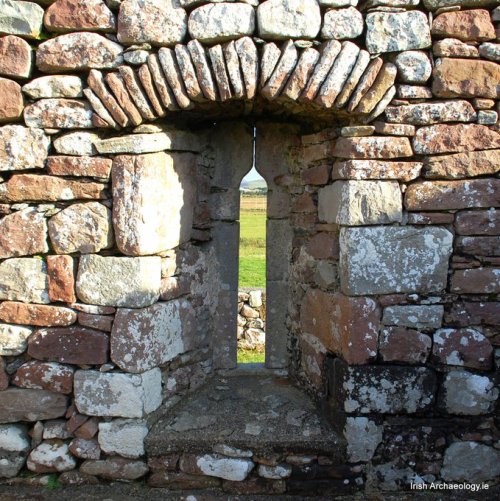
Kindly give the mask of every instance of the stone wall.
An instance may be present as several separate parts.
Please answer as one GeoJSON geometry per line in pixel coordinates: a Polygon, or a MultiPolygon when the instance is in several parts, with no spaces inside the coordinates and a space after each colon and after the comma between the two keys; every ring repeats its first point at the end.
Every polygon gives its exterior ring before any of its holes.
{"type": "Polygon", "coordinates": [[[263,353],[265,349],[266,311],[266,292],[262,290],[257,289],[255,290],[240,290],[238,294],[238,306],[237,329],[238,348],[249,350],[255,350],[263,353]]]}
{"type": "MultiPolygon", "coordinates": [[[[284,369],[321,402],[325,413],[346,439],[348,462],[330,475],[355,474],[357,488],[397,489],[421,481],[492,481],[500,474],[498,425],[499,227],[499,8],[490,0],[345,0],[270,0],[259,2],[48,0],[33,2],[0,0],[0,467],[0,477],[16,477],[24,467],[35,473],[61,473],[60,482],[91,482],[106,478],[137,479],[149,473],[143,442],[158,407],[173,404],[215,370],[236,364],[238,210],[240,181],[253,164],[253,129],[256,125],[255,164],[269,185],[266,366],[284,369]]],[[[297,466],[292,484],[307,490],[308,466],[297,466]]],[[[320,457],[313,457],[319,484],[327,473],[320,457]]]]}

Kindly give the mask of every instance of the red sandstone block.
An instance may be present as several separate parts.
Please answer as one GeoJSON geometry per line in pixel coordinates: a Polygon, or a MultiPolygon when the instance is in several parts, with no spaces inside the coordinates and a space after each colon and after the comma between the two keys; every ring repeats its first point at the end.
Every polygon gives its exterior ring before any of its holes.
{"type": "Polygon", "coordinates": [[[51,301],[58,301],[70,303],[76,302],[73,258],[66,255],[60,255],[58,256],[47,256],[47,267],[49,279],[49,297],[51,301]]]}
{"type": "Polygon", "coordinates": [[[500,293],[500,268],[496,268],[482,267],[483,268],[466,269],[454,271],[454,272],[451,278],[451,291],[461,293],[475,293],[479,294],[500,293]]]}

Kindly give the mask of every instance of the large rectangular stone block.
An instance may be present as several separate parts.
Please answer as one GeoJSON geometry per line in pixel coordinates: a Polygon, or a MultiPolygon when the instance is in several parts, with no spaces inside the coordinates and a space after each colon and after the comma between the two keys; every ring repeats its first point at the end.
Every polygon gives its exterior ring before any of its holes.
{"type": "Polygon", "coordinates": [[[438,227],[423,228],[378,226],[379,227],[342,228],[340,232],[340,267],[342,291],[347,295],[388,294],[396,292],[436,292],[446,287],[447,280],[448,262],[452,249],[452,235],[448,230],[438,227]]]}
{"type": "Polygon", "coordinates": [[[141,418],[157,409],[162,404],[161,385],[161,369],[155,368],[142,374],[102,373],[98,371],[80,370],[75,373],[74,384],[75,403],[80,413],[92,416],[100,416],[134,418],[141,418]]]}
{"type": "Polygon", "coordinates": [[[193,220],[193,212],[196,199],[194,179],[195,179],[195,156],[190,153],[169,153],[161,152],[147,155],[127,155],[119,156],[114,159],[112,170],[113,204],[113,221],[118,248],[125,254],[132,256],[154,254],[176,247],[190,239],[193,220]]]}

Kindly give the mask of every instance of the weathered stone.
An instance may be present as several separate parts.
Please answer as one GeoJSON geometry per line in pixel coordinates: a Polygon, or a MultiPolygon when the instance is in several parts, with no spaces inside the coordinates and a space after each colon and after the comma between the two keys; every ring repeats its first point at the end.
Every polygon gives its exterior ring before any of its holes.
{"type": "Polygon", "coordinates": [[[246,478],[254,467],[254,463],[250,459],[234,458],[229,458],[217,455],[211,455],[207,454],[203,456],[198,456],[187,454],[182,454],[180,461],[180,468],[182,472],[193,474],[212,476],[234,481],[241,481],[246,478]]]}
{"type": "Polygon", "coordinates": [[[434,401],[434,393],[436,386],[436,375],[432,370],[423,367],[371,366],[362,366],[358,367],[348,366],[338,359],[334,361],[330,376],[336,393],[334,397],[341,409],[348,413],[364,414],[373,413],[396,414],[420,412],[430,408],[434,401]]]}
{"type": "Polygon", "coordinates": [[[0,38],[0,75],[17,78],[28,78],[31,74],[33,58],[32,55],[32,50],[29,44],[21,38],[11,35],[0,38]]]}
{"type": "Polygon", "coordinates": [[[391,63],[385,63],[379,72],[373,84],[360,101],[358,105],[354,110],[355,113],[369,113],[373,111],[378,103],[382,100],[395,81],[397,73],[397,69],[395,65],[391,63]]]}
{"type": "Polygon", "coordinates": [[[58,418],[65,415],[67,407],[67,397],[61,394],[51,392],[44,390],[14,388],[10,388],[0,393],[0,423],[6,423],[22,421],[34,421],[52,419],[58,418]]]}
{"type": "Polygon", "coordinates": [[[114,160],[112,173],[113,185],[113,219],[118,247],[125,255],[137,255],[152,254],[173,248],[189,240],[191,233],[195,192],[191,180],[194,176],[194,157],[190,154],[177,154],[157,153],[157,154],[137,156],[119,156],[114,160]],[[166,216],[169,221],[168,225],[161,223],[166,216]]]}
{"type": "Polygon", "coordinates": [[[453,152],[462,152],[500,148],[500,135],[486,126],[473,124],[463,124],[449,125],[439,124],[419,128],[413,140],[413,146],[416,154],[435,154],[453,152]]]}
{"type": "Polygon", "coordinates": [[[154,120],[156,116],[148,100],[137,74],[128,66],[123,65],[119,67],[119,72],[127,90],[143,118],[150,120],[154,120]]]}
{"type": "Polygon", "coordinates": [[[470,328],[462,329],[440,329],[435,332],[433,337],[434,341],[432,354],[438,363],[448,365],[461,366],[485,370],[490,369],[492,364],[492,354],[493,350],[491,345],[487,338],[477,330],[470,328]]]}
{"type": "Polygon", "coordinates": [[[138,76],[146,95],[151,103],[155,113],[159,117],[165,117],[165,111],[162,105],[154,83],[152,74],[147,64],[143,64],[138,70],[138,76]]]}
{"type": "Polygon", "coordinates": [[[259,464],[258,469],[258,475],[261,477],[272,480],[278,480],[291,477],[292,471],[292,466],[287,464],[269,465],[259,464]]]}
{"type": "Polygon", "coordinates": [[[271,39],[304,38],[309,39],[315,38],[319,33],[321,26],[321,13],[318,3],[312,0],[268,0],[258,5],[257,12],[258,35],[266,40],[271,39]]]}
{"type": "Polygon", "coordinates": [[[444,309],[442,305],[396,305],[384,308],[383,321],[384,325],[394,325],[420,329],[433,329],[441,327],[444,309]]]}
{"type": "Polygon", "coordinates": [[[479,256],[500,256],[500,236],[476,236],[472,237],[466,236],[468,237],[458,237],[456,241],[456,252],[460,254],[479,256]]]}
{"type": "Polygon", "coordinates": [[[83,463],[80,468],[81,472],[91,475],[95,475],[105,479],[114,480],[136,480],[144,476],[148,471],[147,465],[141,461],[122,458],[110,458],[103,460],[88,460],[83,463]]]}
{"type": "Polygon", "coordinates": [[[76,156],[84,156],[88,155],[91,156],[96,154],[96,149],[94,143],[100,138],[95,132],[81,131],[75,131],[73,132],[65,133],[54,140],[54,146],[56,151],[61,154],[76,156]]]}
{"type": "Polygon", "coordinates": [[[370,136],[372,137],[348,138],[338,138],[335,142],[332,154],[337,157],[356,159],[385,159],[407,157],[413,156],[413,152],[408,138],[404,137],[395,138],[380,136],[370,136]]]}
{"type": "Polygon", "coordinates": [[[397,55],[394,61],[398,69],[398,73],[401,81],[408,83],[424,83],[431,77],[432,67],[428,55],[422,51],[406,51],[397,55]]]}
{"type": "Polygon", "coordinates": [[[139,111],[133,101],[120,74],[116,73],[109,73],[105,76],[105,80],[120,105],[129,118],[132,124],[136,126],[141,124],[143,120],[139,111]]]}
{"type": "Polygon", "coordinates": [[[263,88],[272,74],[280,57],[281,52],[277,45],[273,42],[269,42],[264,45],[262,49],[261,59],[260,66],[260,75],[259,86],[263,88]]]}
{"type": "Polygon", "coordinates": [[[153,0],[126,0],[121,3],[118,19],[118,40],[123,43],[130,44],[150,43],[156,46],[169,46],[182,41],[186,35],[187,27],[187,14],[180,6],[178,0],[164,0],[160,2],[153,0]]]}
{"type": "Polygon", "coordinates": [[[492,447],[480,443],[469,441],[463,442],[456,442],[450,445],[446,450],[444,455],[443,466],[440,473],[443,478],[448,482],[453,481],[481,482],[493,479],[500,474],[500,451],[492,447]]]}
{"type": "Polygon", "coordinates": [[[114,16],[103,0],[57,0],[45,11],[44,24],[48,31],[61,33],[75,31],[98,31],[111,32],[115,30],[116,25],[114,16]]]}
{"type": "Polygon", "coordinates": [[[416,131],[416,127],[412,125],[400,124],[394,124],[378,121],[373,124],[376,133],[389,135],[400,136],[407,136],[411,137],[415,135],[416,131]]]}
{"type": "Polygon", "coordinates": [[[9,377],[5,369],[5,364],[4,359],[0,357],[0,391],[6,390],[8,388],[9,384],[9,377]]]}
{"type": "Polygon", "coordinates": [[[119,309],[116,314],[111,335],[111,357],[114,363],[127,372],[142,372],[161,365],[173,359],[180,354],[194,348],[191,333],[195,330],[194,321],[194,312],[189,302],[183,298],[164,303],[160,303],[140,310],[124,309],[119,309]]]}
{"type": "Polygon", "coordinates": [[[283,45],[280,59],[274,71],[261,92],[266,98],[271,100],[276,98],[280,94],[296,65],[298,60],[298,52],[294,43],[290,40],[283,45]]]}
{"type": "Polygon", "coordinates": [[[447,38],[433,43],[433,52],[434,56],[439,57],[473,58],[478,58],[479,56],[478,48],[474,46],[453,38],[447,38]]]}
{"type": "Polygon", "coordinates": [[[469,211],[461,211],[456,214],[455,227],[457,233],[461,235],[496,235],[500,234],[500,211],[492,208],[484,211],[477,210],[469,211]]]}
{"type": "Polygon", "coordinates": [[[491,61],[500,62],[500,43],[486,43],[482,43],[479,48],[479,53],[483,58],[491,60],[491,61]]]}
{"type": "Polygon", "coordinates": [[[301,321],[302,331],[313,336],[328,350],[340,356],[349,364],[363,364],[376,357],[378,332],[380,321],[380,312],[376,303],[370,298],[351,298],[338,293],[334,294],[324,292],[318,289],[311,289],[306,293],[301,306],[301,321]]]}
{"type": "Polygon", "coordinates": [[[347,442],[347,450],[348,460],[354,463],[362,461],[371,461],[377,447],[383,438],[383,428],[379,426],[373,421],[365,417],[347,417],[343,432],[347,442]]]}
{"type": "Polygon", "coordinates": [[[431,227],[427,228],[395,227],[385,227],[359,228],[340,228],[340,258],[341,288],[345,294],[353,295],[376,294],[388,294],[396,292],[426,292],[439,291],[446,287],[448,262],[452,249],[452,234],[443,228],[431,227]],[[393,260],[395,255],[399,256],[397,260],[393,260]]]}
{"type": "Polygon", "coordinates": [[[307,253],[316,259],[338,259],[339,254],[338,239],[333,233],[321,232],[312,237],[307,244],[306,249],[307,253]]]}
{"type": "Polygon", "coordinates": [[[48,174],[58,176],[93,177],[104,179],[108,179],[111,172],[112,160],[107,158],[99,157],[92,157],[52,156],[47,158],[47,170],[48,174]]]}
{"type": "Polygon", "coordinates": [[[21,366],[16,372],[13,378],[12,383],[17,386],[22,388],[37,389],[45,390],[56,393],[68,394],[72,393],[74,369],[72,367],[55,363],[46,363],[34,361],[29,361],[21,366]]]}
{"type": "Polygon", "coordinates": [[[324,16],[321,32],[321,37],[324,39],[333,39],[340,40],[356,38],[362,34],[364,25],[362,14],[358,10],[353,7],[349,7],[344,9],[332,10],[327,11],[324,16]]]}
{"type": "Polygon", "coordinates": [[[417,178],[422,168],[422,162],[394,162],[378,160],[347,160],[345,161],[336,161],[333,166],[331,175],[333,180],[338,179],[353,179],[360,180],[371,179],[390,180],[392,179],[407,182],[417,178]]]}
{"type": "Polygon", "coordinates": [[[386,327],[381,332],[379,343],[379,352],[381,359],[385,362],[392,362],[410,364],[422,364],[426,362],[430,353],[432,344],[431,338],[427,335],[414,330],[402,327],[386,327]]]}
{"type": "Polygon", "coordinates": [[[192,40],[186,44],[194,66],[199,86],[201,89],[205,98],[212,101],[217,100],[217,93],[209,64],[207,59],[205,50],[201,43],[196,40],[192,40]]]}
{"type": "Polygon", "coordinates": [[[240,61],[240,65],[245,85],[246,96],[249,100],[254,98],[257,90],[259,65],[259,57],[257,49],[252,39],[249,36],[238,39],[235,43],[235,47],[240,61]]]}
{"type": "Polygon", "coordinates": [[[43,167],[49,150],[50,140],[41,129],[31,128],[24,127],[20,125],[7,125],[0,128],[0,171],[20,170],[38,168],[43,167]]]}
{"type": "Polygon", "coordinates": [[[22,354],[27,349],[27,340],[32,333],[33,330],[31,328],[16,326],[18,325],[0,324],[0,356],[14,356],[22,354]]]}
{"type": "Polygon", "coordinates": [[[76,301],[75,291],[73,264],[73,258],[70,256],[47,256],[48,288],[48,292],[50,300],[55,302],[59,301],[63,302],[72,303],[76,301]]]}
{"type": "Polygon", "coordinates": [[[149,431],[145,421],[125,419],[115,419],[113,421],[99,424],[99,433],[98,438],[101,449],[108,454],[116,454],[128,458],[137,458],[144,455],[144,439],[149,431]]]}
{"type": "Polygon", "coordinates": [[[318,190],[318,216],[321,221],[343,225],[359,225],[384,224],[402,221],[402,209],[401,192],[397,181],[361,181],[351,180],[349,181],[339,181],[318,190]]]}
{"type": "Polygon", "coordinates": [[[44,10],[38,5],[32,2],[21,2],[10,0],[0,0],[0,34],[20,35],[26,38],[35,39],[39,38],[41,33],[43,20],[44,10]]]}
{"type": "Polygon", "coordinates": [[[100,419],[96,417],[92,417],[86,421],[73,432],[76,437],[85,439],[89,440],[96,436],[98,432],[98,426],[100,422],[100,419]]]}
{"type": "Polygon", "coordinates": [[[48,283],[46,263],[43,260],[34,258],[14,258],[3,261],[0,265],[0,299],[5,300],[18,301],[30,303],[40,303],[45,304],[50,302],[48,295],[48,283]]]}
{"type": "Polygon", "coordinates": [[[73,98],[82,96],[83,83],[80,77],[67,75],[56,75],[52,76],[46,76],[37,78],[26,84],[22,87],[22,91],[30,97],[34,99],[49,98],[73,98]]]}
{"type": "Polygon", "coordinates": [[[101,449],[97,440],[93,439],[75,438],[69,445],[69,449],[72,454],[77,458],[82,459],[99,460],[101,456],[101,449]]]}
{"type": "Polygon", "coordinates": [[[49,233],[52,245],[56,253],[63,254],[68,254],[78,252],[85,254],[98,252],[113,245],[113,237],[111,215],[111,211],[103,205],[97,202],[89,202],[87,203],[70,205],[70,206],[58,213],[49,220],[49,233]]]}
{"type": "Polygon", "coordinates": [[[80,258],[76,287],[77,297],[85,303],[107,306],[115,306],[137,308],[147,307],[158,300],[161,282],[161,257],[137,257],[133,258],[117,257],[103,257],[96,255],[85,255],[80,258]]]}
{"type": "Polygon", "coordinates": [[[48,440],[43,442],[30,452],[27,461],[27,468],[31,471],[38,473],[60,472],[64,471],[73,470],[77,464],[75,458],[71,455],[67,444],[59,440],[48,440]]]}
{"type": "MultiPolygon", "coordinates": [[[[202,90],[199,85],[194,66],[187,46],[179,44],[175,46],[176,63],[182,76],[182,82],[189,98],[195,101],[201,101],[204,99],[202,90]]],[[[232,67],[236,64],[238,75],[240,72],[239,61],[233,41],[227,46],[234,48],[234,53],[231,49],[231,57],[228,57],[228,53],[225,48],[225,55],[229,73],[232,75],[232,67]]],[[[154,61],[154,57],[149,58],[148,63],[153,71],[150,64],[154,61]]],[[[235,94],[239,94],[235,86],[235,88],[235,94]]],[[[155,80],[157,83],[158,79],[156,76],[155,80]]],[[[168,104],[164,100],[164,104],[168,104]]],[[[233,80],[233,86],[235,83],[233,80]]]]}
{"type": "Polygon", "coordinates": [[[439,396],[441,404],[448,413],[462,415],[479,415],[486,414],[492,411],[494,407],[499,394],[498,388],[495,388],[494,382],[488,377],[470,373],[462,370],[457,371],[452,371],[447,373],[443,382],[439,396]]]}
{"type": "Polygon", "coordinates": [[[484,125],[495,125],[498,121],[498,113],[492,110],[479,110],[477,116],[477,123],[484,125]]]}
{"type": "MultiPolygon", "coordinates": [[[[404,99],[430,99],[433,97],[431,89],[428,87],[408,85],[397,85],[397,94],[399,98],[404,99]]],[[[404,105],[408,104],[406,101],[404,105]]]]}
{"type": "Polygon", "coordinates": [[[431,36],[428,22],[426,14],[420,11],[408,11],[406,12],[375,12],[367,14],[366,19],[367,30],[366,37],[366,47],[370,53],[394,52],[431,47],[431,36]]]}
{"type": "Polygon", "coordinates": [[[65,200],[86,199],[101,199],[105,198],[105,184],[92,182],[86,182],[57,178],[51,176],[27,174],[13,175],[8,182],[0,185],[0,202],[16,202],[37,201],[48,202],[65,200]]]}
{"type": "Polygon", "coordinates": [[[197,8],[190,13],[188,23],[188,28],[191,38],[196,39],[203,43],[209,44],[218,43],[248,35],[253,35],[255,28],[255,15],[253,7],[245,3],[210,3],[197,8]]]}
{"type": "Polygon", "coordinates": [[[471,10],[447,12],[438,15],[433,21],[431,31],[432,35],[453,38],[463,41],[481,41],[490,40],[495,38],[495,30],[488,11],[483,9],[471,10]]]}
{"type": "Polygon", "coordinates": [[[24,120],[28,126],[34,128],[38,127],[43,128],[66,128],[70,129],[77,128],[92,128],[92,109],[89,104],[84,101],[65,99],[42,99],[25,107],[24,114],[24,120]]]}
{"type": "Polygon", "coordinates": [[[487,178],[483,179],[479,179],[459,181],[420,181],[408,187],[408,189],[405,194],[405,205],[408,210],[434,210],[438,208],[442,210],[474,208],[486,208],[498,205],[500,197],[499,189],[500,185],[500,180],[492,178],[487,178]]]}
{"type": "Polygon", "coordinates": [[[359,126],[350,126],[342,127],[341,132],[341,137],[364,137],[373,135],[375,131],[375,127],[370,125],[363,125],[359,126]]]}
{"type": "Polygon", "coordinates": [[[95,485],[99,484],[99,480],[95,476],[84,473],[78,470],[73,470],[64,472],[59,475],[58,480],[62,486],[84,486],[95,485]]]}
{"type": "Polygon", "coordinates": [[[173,491],[178,490],[210,489],[220,487],[220,479],[203,475],[193,475],[181,472],[169,471],[159,470],[161,471],[153,472],[148,478],[148,486],[153,487],[163,487],[173,491]]]}
{"type": "Polygon", "coordinates": [[[24,103],[20,85],[11,79],[0,78],[0,123],[15,121],[21,116],[24,108],[24,103]]]}
{"type": "Polygon", "coordinates": [[[221,101],[226,101],[232,97],[232,94],[225,62],[224,57],[223,50],[221,45],[217,45],[208,49],[211,62],[221,101]]]}
{"type": "Polygon", "coordinates": [[[0,478],[11,478],[17,476],[24,465],[26,458],[31,447],[31,443],[25,426],[18,424],[12,425],[0,425],[0,455],[2,459],[0,463],[0,478]]]}
{"type": "Polygon", "coordinates": [[[432,90],[434,95],[438,97],[479,97],[495,99],[500,98],[500,85],[492,85],[491,82],[496,82],[500,81],[500,69],[499,65],[491,61],[465,59],[445,58],[441,58],[436,61],[433,73],[433,77],[432,90]]]}
{"type": "Polygon", "coordinates": [[[500,169],[497,161],[500,150],[488,150],[484,151],[480,151],[452,154],[454,155],[434,156],[424,158],[425,177],[430,178],[460,179],[484,175],[489,175],[496,174],[500,169]]]}
{"type": "Polygon", "coordinates": [[[44,361],[52,361],[80,365],[99,365],[108,362],[109,342],[109,338],[105,333],[82,327],[74,326],[75,327],[38,329],[29,339],[28,344],[28,354],[33,358],[44,361]]]}
{"type": "Polygon", "coordinates": [[[451,280],[451,291],[461,293],[477,293],[479,294],[500,293],[500,268],[490,268],[486,267],[484,268],[457,270],[453,274],[451,280]]]}
{"type": "Polygon", "coordinates": [[[174,54],[173,50],[165,48],[161,48],[158,53],[158,57],[170,89],[171,89],[177,103],[182,108],[187,108],[192,105],[184,85],[181,73],[174,54]]]}
{"type": "Polygon", "coordinates": [[[37,212],[33,209],[26,209],[6,216],[0,220],[0,258],[5,258],[38,254],[42,254],[48,252],[47,240],[47,226],[46,219],[43,214],[37,212]]]}
{"type": "Polygon", "coordinates": [[[424,7],[431,11],[452,6],[469,7],[481,7],[495,4],[494,0],[423,0],[424,7]]]}
{"type": "Polygon", "coordinates": [[[78,324],[88,327],[106,332],[111,332],[112,328],[113,321],[113,317],[109,316],[99,315],[95,315],[82,312],[78,314],[78,324]]]}
{"type": "Polygon", "coordinates": [[[422,103],[413,105],[388,107],[385,109],[386,118],[389,122],[396,123],[406,123],[416,125],[427,125],[444,122],[467,122],[474,121],[477,115],[471,104],[467,101],[455,100],[431,103],[422,103]]]}
{"type": "Polygon", "coordinates": [[[348,102],[355,89],[362,77],[370,62],[370,56],[368,52],[364,50],[360,50],[355,65],[351,72],[334,104],[335,108],[343,108],[348,102]]]}
{"type": "Polygon", "coordinates": [[[108,69],[115,68],[120,65],[123,61],[122,53],[123,49],[120,45],[96,33],[79,32],[59,36],[48,40],[39,45],[36,54],[36,63],[39,70],[47,73],[58,72],[63,72],[69,70],[74,70],[85,71],[93,68],[98,69],[108,69]]]}
{"type": "Polygon", "coordinates": [[[50,327],[55,326],[67,326],[76,322],[76,313],[72,310],[68,308],[53,306],[37,305],[5,301],[0,304],[0,321],[8,323],[14,323],[24,325],[30,325],[50,327]]]}
{"type": "Polygon", "coordinates": [[[104,373],[97,371],[81,370],[76,372],[74,382],[75,403],[79,411],[90,416],[103,416],[133,418],[141,418],[157,409],[161,404],[162,400],[161,391],[161,371],[156,368],[142,374],[104,373]]]}
{"type": "Polygon", "coordinates": [[[83,93],[87,100],[93,110],[92,117],[92,123],[94,127],[101,128],[112,128],[117,130],[120,128],[119,126],[110,113],[101,100],[91,88],[88,87],[83,90],[83,93]]]}
{"type": "Polygon", "coordinates": [[[378,74],[383,65],[383,61],[379,56],[370,62],[354,90],[348,104],[346,108],[348,112],[352,112],[357,106],[362,98],[368,91],[371,87],[375,81],[378,74]]]}

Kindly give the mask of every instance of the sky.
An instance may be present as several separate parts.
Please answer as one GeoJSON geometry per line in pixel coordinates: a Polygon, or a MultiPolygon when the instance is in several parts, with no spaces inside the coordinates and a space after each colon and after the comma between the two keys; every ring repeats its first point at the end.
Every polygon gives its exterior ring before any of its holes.
{"type": "Polygon", "coordinates": [[[253,181],[262,179],[262,176],[256,171],[255,167],[252,167],[252,168],[244,178],[243,180],[246,181],[253,181]]]}

